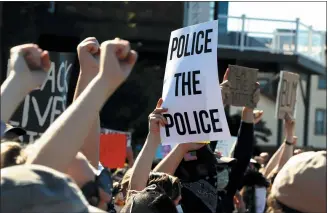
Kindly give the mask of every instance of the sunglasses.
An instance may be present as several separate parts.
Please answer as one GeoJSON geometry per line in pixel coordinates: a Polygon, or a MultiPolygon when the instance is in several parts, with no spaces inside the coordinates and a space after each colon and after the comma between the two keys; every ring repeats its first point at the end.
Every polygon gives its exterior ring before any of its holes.
{"type": "Polygon", "coordinates": [[[99,175],[96,175],[94,181],[91,181],[85,184],[81,189],[84,195],[88,201],[90,205],[97,207],[100,201],[100,197],[99,188],[100,188],[106,192],[107,194],[112,195],[112,192],[113,184],[110,171],[106,168],[104,168],[99,175]]]}

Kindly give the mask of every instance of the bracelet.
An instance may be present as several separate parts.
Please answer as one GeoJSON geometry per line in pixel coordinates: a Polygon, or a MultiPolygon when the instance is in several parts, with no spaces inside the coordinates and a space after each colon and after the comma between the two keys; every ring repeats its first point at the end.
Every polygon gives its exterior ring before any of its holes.
{"type": "Polygon", "coordinates": [[[286,140],[285,139],[285,144],[289,146],[292,146],[294,144],[290,142],[289,142],[286,140]]]}

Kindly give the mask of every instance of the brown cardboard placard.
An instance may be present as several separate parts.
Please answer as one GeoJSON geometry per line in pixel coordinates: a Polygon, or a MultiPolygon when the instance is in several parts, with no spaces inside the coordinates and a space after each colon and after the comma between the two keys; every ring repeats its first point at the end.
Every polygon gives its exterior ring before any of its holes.
{"type": "Polygon", "coordinates": [[[297,91],[299,79],[299,75],[295,73],[285,71],[281,71],[280,74],[280,79],[279,83],[278,88],[276,103],[276,117],[279,119],[284,119],[286,115],[286,113],[289,114],[292,119],[295,119],[296,115],[296,101],[297,91]]]}
{"type": "Polygon", "coordinates": [[[251,108],[255,108],[257,104],[253,102],[253,96],[255,89],[255,84],[257,81],[257,77],[258,69],[251,68],[234,65],[229,65],[229,72],[228,79],[231,84],[230,94],[227,101],[227,104],[234,106],[246,106],[251,108]]]}

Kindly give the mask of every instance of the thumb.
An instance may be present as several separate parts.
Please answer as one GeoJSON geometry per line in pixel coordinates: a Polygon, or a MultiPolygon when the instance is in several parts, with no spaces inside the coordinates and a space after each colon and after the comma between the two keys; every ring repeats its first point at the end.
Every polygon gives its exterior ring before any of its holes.
{"type": "Polygon", "coordinates": [[[160,108],[163,102],[163,100],[164,99],[160,98],[157,103],[156,108],[160,108]]]}

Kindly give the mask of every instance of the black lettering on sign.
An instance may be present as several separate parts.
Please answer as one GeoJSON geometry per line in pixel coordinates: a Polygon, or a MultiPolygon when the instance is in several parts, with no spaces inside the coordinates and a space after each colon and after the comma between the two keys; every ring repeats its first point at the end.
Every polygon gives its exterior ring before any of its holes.
{"type": "Polygon", "coordinates": [[[202,94],[201,90],[198,90],[196,86],[200,84],[200,82],[197,78],[197,74],[198,76],[200,74],[200,70],[197,70],[195,71],[179,73],[174,74],[175,80],[175,96],[179,96],[179,86],[181,83],[181,94],[182,96],[189,95],[197,95],[202,94]],[[182,76],[181,81],[180,80],[180,76],[182,76]],[[186,95],[186,90],[188,91],[186,95]],[[187,74],[187,78],[186,76],[187,74]]]}
{"type": "Polygon", "coordinates": [[[204,120],[206,120],[205,118],[207,118],[209,117],[207,111],[203,110],[202,109],[199,113],[199,116],[202,129],[204,133],[210,133],[211,131],[211,127],[208,123],[207,128],[208,129],[206,129],[204,120]],[[206,117],[204,118],[204,115],[206,117]]]}
{"type": "Polygon", "coordinates": [[[191,128],[188,115],[187,112],[184,112],[184,117],[185,115],[186,122],[188,133],[192,135],[192,134],[196,134],[196,131],[195,130],[191,130],[191,128]]]}
{"type": "Polygon", "coordinates": [[[285,79],[283,79],[282,82],[282,90],[280,100],[281,107],[286,107],[284,106],[291,107],[292,107],[295,102],[296,93],[297,89],[297,82],[289,82],[285,79]]]}
{"type": "Polygon", "coordinates": [[[211,109],[210,111],[209,109],[211,121],[212,122],[213,132],[222,132],[222,128],[217,128],[216,124],[219,123],[219,113],[218,109],[211,109]],[[216,117],[215,115],[217,115],[217,119],[216,117]]]}
{"type": "Polygon", "coordinates": [[[181,113],[175,113],[174,115],[174,119],[176,126],[177,133],[180,135],[184,135],[186,134],[186,130],[183,116],[181,113]],[[178,124],[180,123],[181,125],[178,124]]]}
{"type": "Polygon", "coordinates": [[[173,117],[169,114],[163,114],[163,116],[167,121],[167,125],[166,123],[165,128],[166,136],[169,137],[170,137],[170,133],[169,129],[173,127],[174,125],[173,117]]]}
{"type": "Polygon", "coordinates": [[[170,60],[172,60],[173,54],[174,51],[177,50],[178,44],[178,39],[179,38],[175,37],[172,39],[172,43],[170,56],[170,60]]]}
{"type": "Polygon", "coordinates": [[[171,136],[170,130],[175,128],[178,135],[184,135],[188,134],[191,135],[198,134],[214,132],[214,133],[218,132],[222,132],[222,128],[218,126],[220,126],[219,114],[218,109],[211,109],[207,111],[206,110],[194,111],[190,115],[186,112],[177,112],[172,115],[168,114],[162,114],[167,120],[168,124],[165,127],[165,132],[167,137],[171,136]],[[191,123],[195,123],[197,129],[192,129],[191,123]]]}
{"type": "Polygon", "coordinates": [[[183,34],[179,39],[178,51],[177,52],[177,57],[180,58],[183,56],[185,47],[185,37],[183,34]]]}
{"type": "Polygon", "coordinates": [[[213,29],[207,29],[205,35],[205,51],[203,52],[208,53],[212,52],[212,49],[208,48],[208,43],[212,41],[211,40],[209,37],[209,34],[213,32],[213,29]]]}
{"type": "Polygon", "coordinates": [[[213,31],[213,29],[208,29],[204,31],[193,32],[192,36],[191,38],[189,33],[185,35],[182,35],[178,37],[173,37],[172,40],[170,50],[170,55],[169,60],[172,60],[174,55],[175,54],[177,58],[192,56],[192,55],[196,54],[198,55],[204,53],[211,53],[212,51],[209,44],[211,40],[210,36],[213,31]],[[192,40],[191,44],[191,48],[189,48],[189,44],[190,44],[189,40],[192,40]]]}

